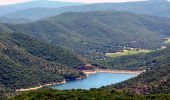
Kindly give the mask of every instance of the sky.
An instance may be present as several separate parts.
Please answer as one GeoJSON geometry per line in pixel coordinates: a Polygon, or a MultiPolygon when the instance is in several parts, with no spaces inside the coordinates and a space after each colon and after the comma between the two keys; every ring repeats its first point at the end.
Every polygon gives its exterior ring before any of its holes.
{"type": "MultiPolygon", "coordinates": [[[[139,1],[145,1],[143,0],[51,0],[53,1],[57,1],[70,2],[77,2],[90,3],[96,3],[109,2],[126,2],[139,1]]],[[[0,0],[0,5],[3,5],[12,4],[26,2],[31,1],[33,0],[0,0]]]]}
{"type": "MultiPolygon", "coordinates": [[[[142,0],[57,0],[60,1],[73,2],[77,2],[90,3],[95,3],[108,2],[126,2],[139,1],[144,1],[142,0]]],[[[55,1],[56,0],[54,0],[54,1],[55,1]]]]}
{"type": "MultiPolygon", "coordinates": [[[[108,2],[122,2],[135,1],[142,1],[140,0],[51,0],[53,1],[57,1],[70,2],[77,2],[90,3],[95,3],[108,2]]],[[[33,0],[0,0],[0,5],[3,5],[12,4],[26,2],[31,1],[33,0]]]]}

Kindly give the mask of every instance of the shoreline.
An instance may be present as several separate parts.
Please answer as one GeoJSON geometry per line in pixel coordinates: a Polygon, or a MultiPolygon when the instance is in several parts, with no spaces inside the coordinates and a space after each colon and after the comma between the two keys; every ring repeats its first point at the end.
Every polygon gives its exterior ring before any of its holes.
{"type": "Polygon", "coordinates": [[[104,69],[96,69],[95,71],[83,70],[82,71],[85,75],[86,73],[86,76],[93,74],[100,73],[107,73],[120,74],[137,74],[137,75],[142,73],[145,71],[139,71],[125,70],[118,70],[104,69]]]}
{"type": "Polygon", "coordinates": [[[59,85],[67,83],[66,82],[66,80],[62,80],[64,81],[54,83],[44,84],[46,85],[41,85],[36,87],[30,88],[17,89],[14,91],[21,92],[28,91],[35,90],[48,86],[59,85]]]}
{"type": "MultiPolygon", "coordinates": [[[[122,74],[137,74],[137,75],[142,73],[145,71],[139,71],[125,70],[118,70],[104,69],[96,69],[95,71],[83,70],[82,71],[86,76],[87,77],[92,74],[100,73],[105,72],[103,73],[107,73],[122,74]]],[[[64,81],[54,83],[50,83],[43,85],[42,85],[35,87],[29,88],[17,89],[14,91],[18,92],[21,92],[35,90],[48,86],[59,85],[67,83],[67,81],[66,80],[62,80],[64,81]]],[[[79,77],[81,78],[77,78],[76,80],[80,80],[85,78],[79,77]]]]}

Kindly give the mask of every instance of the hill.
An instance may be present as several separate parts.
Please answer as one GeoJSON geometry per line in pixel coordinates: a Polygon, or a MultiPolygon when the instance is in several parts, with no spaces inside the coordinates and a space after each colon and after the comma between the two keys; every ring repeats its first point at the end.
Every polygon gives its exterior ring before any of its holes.
{"type": "Polygon", "coordinates": [[[11,33],[12,34],[5,33],[1,33],[0,36],[0,75],[1,73],[0,80],[0,90],[1,92],[6,91],[14,91],[17,89],[34,87],[46,84],[48,83],[48,84],[56,82],[60,82],[64,80],[73,80],[84,75],[83,73],[77,70],[76,70],[72,68],[84,64],[84,62],[79,59],[79,57],[70,51],[62,47],[57,47],[53,45],[51,45],[41,41],[38,41],[28,36],[23,34],[11,33]]]}
{"type": "Polygon", "coordinates": [[[2,17],[4,18],[0,18],[0,22],[3,23],[14,24],[18,24],[31,23],[32,21],[27,19],[19,18],[12,18],[8,19],[10,18],[6,18],[2,17]]]}
{"type": "MultiPolygon", "coordinates": [[[[46,0],[30,0],[30,1],[22,3],[13,4],[0,6],[0,16],[2,16],[6,17],[6,14],[12,13],[18,11],[27,9],[32,8],[36,8],[38,7],[42,8],[40,7],[44,8],[42,7],[49,8],[57,8],[67,6],[71,6],[82,5],[81,3],[77,3],[65,2],[61,2],[46,0]]],[[[11,17],[13,18],[15,17],[12,17],[13,15],[11,17]]]]}
{"type": "MultiPolygon", "coordinates": [[[[52,45],[45,42],[39,41],[36,40],[26,35],[21,34],[17,34],[13,33],[15,34],[11,34],[7,36],[7,39],[12,41],[13,44],[18,45],[23,48],[27,50],[27,52],[33,55],[46,60],[49,61],[57,63],[63,65],[71,67],[76,67],[80,65],[83,65],[84,63],[81,59],[80,60],[81,56],[79,56],[68,49],[64,48],[64,47],[52,45]]],[[[2,36],[3,38],[6,36],[2,36]]]]}
{"type": "Polygon", "coordinates": [[[68,12],[78,12],[95,11],[103,11],[108,10],[125,11],[140,14],[144,14],[153,16],[164,17],[170,18],[170,12],[169,14],[170,8],[170,2],[165,0],[147,0],[145,1],[135,2],[117,3],[103,3],[89,4],[78,6],[77,6],[54,8],[38,7],[38,6],[31,8],[21,10],[4,15],[5,17],[14,18],[24,18],[34,20],[32,19],[36,20],[48,17],[57,15],[68,12]],[[31,16],[30,14],[31,12],[31,16]]]}
{"type": "Polygon", "coordinates": [[[169,94],[170,92],[170,81],[169,77],[170,67],[170,61],[169,63],[170,57],[170,50],[169,46],[168,48],[161,50],[159,50],[145,54],[146,53],[136,54],[138,55],[125,56],[114,58],[109,58],[108,63],[106,59],[106,61],[103,61],[109,65],[107,66],[112,65],[112,67],[110,68],[117,69],[121,69],[140,70],[144,70],[147,71],[143,73],[136,77],[123,82],[117,84],[104,87],[103,88],[104,90],[109,91],[120,91],[126,94],[131,94],[129,95],[135,94],[139,95],[154,94],[169,94]]]}
{"type": "MultiPolygon", "coordinates": [[[[158,100],[162,99],[165,100],[165,99],[169,100],[170,94],[169,96],[170,90],[170,77],[169,75],[170,69],[169,56],[170,50],[169,48],[167,49],[151,53],[153,54],[151,55],[150,53],[150,58],[154,59],[155,58],[159,59],[159,65],[155,64],[154,66],[150,65],[149,64],[150,68],[146,70],[147,71],[143,73],[138,76],[120,83],[113,85],[106,86],[99,89],[83,90],[60,90],[46,89],[46,88],[34,91],[31,91],[19,94],[12,98],[14,100],[18,100],[27,98],[32,99],[36,99],[37,97],[37,95],[42,99],[46,98],[51,99],[64,99],[62,98],[69,99],[80,99],[78,98],[85,99],[91,99],[93,98],[94,100],[103,99],[110,100],[108,99],[114,98],[115,100],[119,99],[124,100],[158,100]],[[160,55],[156,57],[152,55],[160,55]]],[[[146,58],[142,56],[144,60],[146,58]]],[[[148,55],[145,56],[148,57],[148,55]]]]}
{"type": "Polygon", "coordinates": [[[93,51],[98,52],[104,52],[121,50],[125,47],[139,48],[148,49],[152,49],[159,48],[162,44],[162,42],[165,37],[169,37],[170,19],[154,17],[142,15],[138,15],[130,13],[125,12],[113,11],[95,11],[93,12],[68,13],[67,13],[39,21],[31,23],[25,24],[19,24],[15,25],[5,24],[6,26],[14,32],[27,33],[28,35],[36,38],[45,40],[51,43],[66,46],[71,48],[81,53],[88,53],[93,51]]]}
{"type": "MultiPolygon", "coordinates": [[[[140,75],[135,78],[122,82],[118,84],[109,86],[104,89],[108,90],[117,90],[125,92],[123,93],[136,94],[149,94],[162,93],[166,94],[170,93],[170,83],[169,74],[170,68],[169,59],[169,55],[168,57],[169,50],[166,50],[161,53],[162,54],[164,54],[157,57],[158,60],[159,59],[160,60],[156,61],[154,65],[150,65],[146,72],[140,75]],[[166,56],[164,55],[165,51],[167,53],[166,56]]],[[[156,57],[151,58],[153,59],[156,58],[156,57]]]]}
{"type": "Polygon", "coordinates": [[[4,24],[2,23],[0,23],[0,32],[3,32],[1,33],[5,32],[9,33],[14,32],[4,24]]]}
{"type": "Polygon", "coordinates": [[[123,69],[138,70],[142,70],[152,67],[161,66],[162,64],[166,64],[168,63],[170,51],[168,47],[167,49],[162,50],[158,50],[148,53],[142,53],[134,55],[124,56],[112,58],[108,58],[104,60],[99,60],[98,63],[99,63],[114,69],[123,69]]]}

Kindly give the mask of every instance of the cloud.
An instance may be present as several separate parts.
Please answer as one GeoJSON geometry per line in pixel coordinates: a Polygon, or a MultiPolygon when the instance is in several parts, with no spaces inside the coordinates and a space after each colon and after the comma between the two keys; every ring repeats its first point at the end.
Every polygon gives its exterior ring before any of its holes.
{"type": "Polygon", "coordinates": [[[33,1],[31,0],[0,0],[0,5],[12,4],[24,2],[33,1]]]}
{"type": "MultiPolygon", "coordinates": [[[[70,2],[77,2],[90,3],[95,3],[108,2],[126,2],[139,1],[146,1],[144,0],[50,0],[53,1],[57,1],[70,2]]],[[[24,2],[33,1],[33,0],[0,0],[0,5],[4,5],[11,4],[20,3],[24,2]]],[[[42,0],[38,0],[40,1],[42,0]]],[[[170,1],[170,0],[167,0],[169,1],[170,1]]],[[[35,1],[37,0],[34,0],[35,1]]]]}

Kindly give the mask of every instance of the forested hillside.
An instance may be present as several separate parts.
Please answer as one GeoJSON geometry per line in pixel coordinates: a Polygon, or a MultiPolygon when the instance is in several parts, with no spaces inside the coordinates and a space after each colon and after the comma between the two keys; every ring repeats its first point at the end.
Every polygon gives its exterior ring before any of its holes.
{"type": "MultiPolygon", "coordinates": [[[[164,99],[169,100],[170,94],[169,96],[170,90],[170,64],[168,54],[169,56],[169,48],[167,49],[156,52],[153,52],[151,56],[151,53],[150,56],[151,60],[153,56],[153,60],[155,58],[159,59],[159,64],[155,64],[154,66],[150,65],[148,65],[149,68],[143,73],[138,76],[120,83],[113,85],[106,86],[99,89],[83,90],[62,90],[42,89],[34,91],[26,92],[18,95],[13,98],[13,100],[19,100],[27,98],[32,99],[36,99],[37,95],[42,99],[46,98],[51,99],[77,99],[81,98],[82,99],[91,99],[100,100],[104,99],[109,100],[110,98],[114,98],[115,100],[119,99],[126,100],[161,100],[159,99],[166,100],[164,99]],[[154,55],[159,55],[158,57],[154,56],[154,55]]],[[[140,57],[144,59],[146,58],[144,57],[148,57],[148,55],[140,57]]],[[[133,62],[133,59],[132,61],[129,62],[133,62]]],[[[157,62],[158,61],[154,62],[157,63],[157,62]]]]}
{"type": "Polygon", "coordinates": [[[166,49],[162,50],[158,50],[148,53],[142,53],[134,55],[124,56],[112,58],[108,58],[104,60],[98,60],[97,62],[106,66],[109,66],[110,68],[117,69],[122,69],[139,70],[143,70],[149,68],[155,67],[157,66],[161,66],[163,64],[167,64],[170,59],[170,51],[169,47],[166,49]]]}
{"type": "Polygon", "coordinates": [[[53,45],[50,45],[44,42],[40,41],[38,41],[28,36],[23,34],[13,33],[10,34],[6,33],[1,33],[0,36],[0,83],[1,89],[0,87],[1,92],[6,91],[8,90],[13,91],[17,89],[34,87],[42,85],[49,83],[58,82],[60,82],[64,80],[73,80],[82,76],[84,76],[85,75],[81,72],[72,68],[84,64],[84,62],[80,60],[78,56],[70,51],[61,47],[57,47],[53,45]]]}
{"type": "MultiPolygon", "coordinates": [[[[112,99],[129,100],[170,100],[170,45],[170,12],[170,2],[165,0],[152,0],[136,2],[116,3],[103,3],[82,5],[82,3],[75,3],[57,2],[49,0],[37,0],[28,2],[6,6],[0,6],[0,86],[0,99],[21,100],[56,100],[61,99],[76,100],[83,99],[87,100],[91,99],[98,100],[108,100],[112,99]],[[118,83],[96,89],[84,90],[79,89],[75,90],[57,90],[49,89],[47,86],[85,78],[92,73],[105,72],[115,72],[124,73],[137,74],[143,71],[144,72],[128,80],[118,83]],[[108,53],[113,54],[118,54],[118,56],[109,56],[108,53]],[[25,92],[21,92],[21,90],[32,90],[25,92]],[[120,55],[119,54],[126,52],[128,54],[120,55]],[[44,87],[40,89],[34,88],[35,87],[44,87]],[[131,50],[133,54],[128,53],[131,50]],[[122,72],[118,70],[123,70],[122,72]]],[[[84,85],[89,85],[88,82],[84,85]]]]}
{"type": "Polygon", "coordinates": [[[64,47],[52,45],[45,42],[39,41],[32,38],[26,35],[22,34],[12,33],[14,34],[7,34],[6,36],[2,36],[2,37],[7,39],[11,41],[14,44],[19,46],[20,47],[24,48],[28,52],[34,56],[36,56],[42,59],[60,64],[71,67],[77,67],[77,66],[85,64],[85,59],[83,63],[80,58],[84,59],[82,58],[84,57],[79,56],[68,49],[64,48],[64,47]]]}
{"type": "Polygon", "coordinates": [[[167,19],[147,16],[141,15],[132,14],[132,13],[112,11],[94,11],[96,12],[67,13],[57,16],[32,23],[24,24],[13,25],[7,24],[6,25],[8,28],[15,32],[20,32],[28,34],[30,36],[44,40],[45,40],[51,43],[66,46],[71,48],[77,51],[82,53],[86,53],[90,51],[104,52],[122,50],[122,48],[127,47],[139,48],[152,49],[159,48],[162,44],[164,37],[168,37],[170,32],[169,33],[170,23],[169,25],[170,19],[167,19]]]}
{"type": "Polygon", "coordinates": [[[159,94],[141,95],[129,95],[121,93],[122,92],[115,93],[112,91],[113,92],[104,91],[100,89],[82,90],[65,90],[59,91],[61,90],[46,89],[42,89],[40,90],[32,91],[24,93],[21,94],[9,99],[10,100],[20,100],[27,99],[25,100],[33,99],[37,99],[42,100],[46,99],[57,100],[67,99],[68,100],[75,100],[79,99],[84,100],[116,100],[169,100],[169,94],[159,94]]]}
{"type": "Polygon", "coordinates": [[[0,32],[3,32],[1,33],[6,32],[8,33],[13,32],[12,30],[8,28],[5,24],[1,23],[0,24],[0,32]]]}
{"type": "Polygon", "coordinates": [[[123,91],[124,93],[133,94],[148,94],[153,93],[151,94],[160,93],[166,93],[164,94],[170,93],[170,68],[169,57],[165,59],[163,58],[161,59],[160,57],[160,61],[163,60],[163,62],[159,65],[157,66],[156,64],[154,67],[150,67],[145,73],[141,74],[135,78],[125,81],[115,85],[108,86],[104,89],[109,90],[114,90],[123,91]]]}
{"type": "Polygon", "coordinates": [[[124,69],[141,70],[145,70],[147,71],[134,78],[117,84],[116,85],[112,85],[102,88],[106,90],[112,91],[116,90],[117,91],[122,91],[123,93],[132,94],[140,94],[138,95],[145,94],[149,94],[162,93],[166,93],[164,94],[170,93],[170,75],[169,77],[170,69],[170,49],[169,47],[166,49],[156,51],[146,54],[140,54],[128,56],[124,56],[116,58],[110,58],[110,61],[106,62],[108,64],[112,65],[112,68],[124,69]]]}

